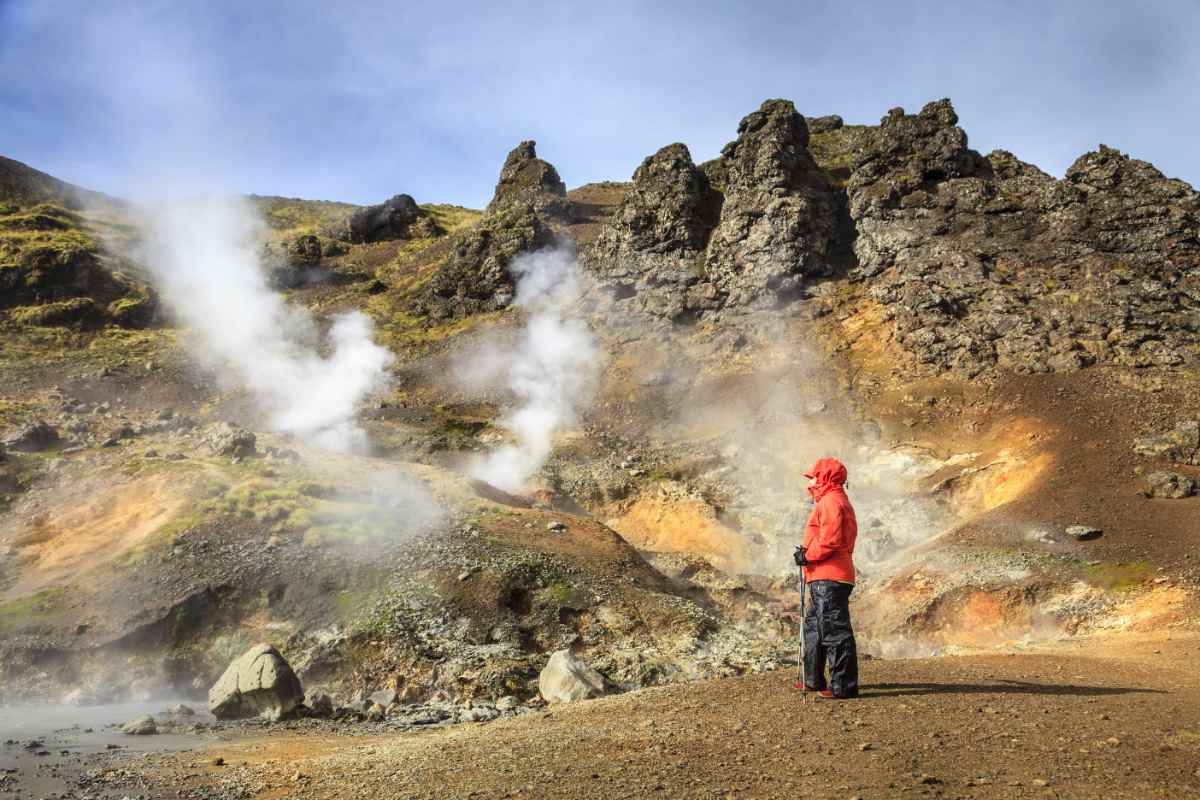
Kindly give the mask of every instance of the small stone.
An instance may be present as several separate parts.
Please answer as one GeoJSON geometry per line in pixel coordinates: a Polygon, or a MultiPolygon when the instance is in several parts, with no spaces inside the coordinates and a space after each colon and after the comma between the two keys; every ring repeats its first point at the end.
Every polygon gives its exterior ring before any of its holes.
{"type": "Polygon", "coordinates": [[[212,758],[211,764],[214,766],[224,766],[226,762],[224,758],[220,757],[212,758]]]}
{"type": "Polygon", "coordinates": [[[1103,534],[1102,530],[1094,527],[1080,524],[1066,526],[1065,533],[1077,541],[1085,541],[1097,539],[1103,534]]]}
{"type": "Polygon", "coordinates": [[[559,521],[554,521],[547,524],[546,528],[550,531],[555,532],[562,532],[567,530],[567,525],[559,521]]]}
{"type": "Polygon", "coordinates": [[[858,747],[859,750],[864,752],[869,751],[873,749],[873,745],[870,743],[861,743],[858,747]]]}

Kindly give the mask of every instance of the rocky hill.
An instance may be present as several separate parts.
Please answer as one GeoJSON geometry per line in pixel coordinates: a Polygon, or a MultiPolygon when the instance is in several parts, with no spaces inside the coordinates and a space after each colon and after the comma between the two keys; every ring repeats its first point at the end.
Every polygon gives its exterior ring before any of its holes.
{"type": "Polygon", "coordinates": [[[421,203],[403,192],[374,207],[270,197],[248,199],[263,225],[261,262],[275,291],[324,327],[346,310],[362,312],[392,356],[390,379],[358,413],[371,448],[354,456],[328,453],[276,428],[247,391],[198,355],[137,256],[137,210],[69,201],[64,184],[6,160],[0,221],[0,428],[8,445],[0,453],[0,697],[120,696],[207,688],[231,658],[259,639],[279,645],[305,681],[351,695],[388,686],[413,699],[535,697],[537,673],[554,650],[572,646],[616,689],[772,668],[788,657],[791,630],[770,608],[790,596],[788,552],[804,514],[800,474],[815,457],[833,452],[849,463],[862,526],[857,612],[864,646],[878,655],[936,652],[1066,635],[1195,625],[1200,329],[1200,205],[1192,188],[1106,146],[1084,155],[1058,180],[1002,151],[976,154],[946,99],[911,114],[894,108],[875,127],[801,116],[788,100],[770,100],[742,120],[719,158],[697,165],[679,142],[648,156],[628,180],[568,189],[530,141],[509,152],[486,210],[421,203]],[[524,337],[517,257],[548,248],[573,255],[585,268],[579,297],[554,313],[587,324],[602,366],[519,496],[467,478],[474,460],[511,442],[516,388],[467,381],[463,365],[524,337]]]}

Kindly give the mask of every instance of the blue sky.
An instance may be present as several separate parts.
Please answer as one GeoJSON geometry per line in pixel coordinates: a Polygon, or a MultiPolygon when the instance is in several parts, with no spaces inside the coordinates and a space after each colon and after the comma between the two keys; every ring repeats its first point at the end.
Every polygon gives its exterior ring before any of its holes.
{"type": "Polygon", "coordinates": [[[539,154],[556,165],[569,187],[602,179],[627,180],[641,159],[666,143],[684,141],[697,161],[713,157],[735,134],[737,121],[766,98],[787,97],[806,115],[838,113],[849,122],[874,123],[894,105],[915,111],[928,100],[951,97],[973,147],[984,152],[1000,146],[1056,175],[1100,141],[1150,161],[1171,176],[1200,181],[1200,91],[1200,3],[1000,2],[731,2],[479,3],[255,1],[141,2],[0,0],[0,153],[90,188],[129,197],[170,185],[371,203],[405,191],[421,202],[454,202],[479,207],[489,200],[504,154],[521,139],[537,139],[539,154]]]}

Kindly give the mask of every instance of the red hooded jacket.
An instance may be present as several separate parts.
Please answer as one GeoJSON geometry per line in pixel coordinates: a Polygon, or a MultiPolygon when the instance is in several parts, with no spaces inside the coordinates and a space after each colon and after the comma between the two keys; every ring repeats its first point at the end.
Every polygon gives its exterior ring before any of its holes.
{"type": "Polygon", "coordinates": [[[843,488],[847,478],[847,469],[839,460],[830,458],[821,458],[804,476],[815,479],[815,484],[808,489],[815,502],[815,508],[806,525],[804,547],[809,566],[804,569],[806,581],[830,580],[853,583],[856,577],[853,554],[857,533],[857,526],[855,512],[843,488]]]}

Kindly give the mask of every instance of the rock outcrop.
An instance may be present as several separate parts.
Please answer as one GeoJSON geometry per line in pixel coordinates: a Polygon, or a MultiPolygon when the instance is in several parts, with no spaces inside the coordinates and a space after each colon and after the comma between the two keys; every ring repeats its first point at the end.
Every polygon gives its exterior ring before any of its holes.
{"type": "Polygon", "coordinates": [[[536,142],[527,140],[522,142],[509,153],[502,168],[493,198],[486,209],[490,214],[515,205],[530,206],[535,212],[555,215],[566,215],[569,210],[565,186],[554,167],[536,156],[536,142]]]}
{"type": "Polygon", "coordinates": [[[772,302],[797,297],[807,278],[825,275],[836,227],[837,205],[829,183],[808,152],[809,133],[803,117],[798,114],[790,101],[770,100],[740,122],[737,139],[721,151],[727,170],[720,220],[709,242],[707,272],[713,284],[733,305],[749,305],[765,299],[772,302]]]}
{"type": "Polygon", "coordinates": [[[685,144],[668,145],[644,160],[633,175],[633,185],[624,198],[611,224],[604,229],[588,252],[593,271],[613,288],[618,298],[630,298],[641,310],[672,320],[716,305],[716,289],[703,279],[705,251],[710,233],[716,224],[722,197],[710,187],[708,177],[695,166],[685,144]]]}
{"type": "Polygon", "coordinates": [[[605,693],[604,679],[598,672],[579,659],[567,649],[554,652],[539,676],[538,685],[541,696],[550,704],[575,702],[601,696],[605,693]]]}
{"type": "Polygon", "coordinates": [[[1105,147],[1079,158],[1061,182],[999,150],[985,158],[970,150],[949,100],[927,104],[917,116],[895,109],[885,117],[854,165],[846,187],[861,278],[871,279],[870,293],[894,321],[896,339],[930,372],[952,370],[969,376],[994,366],[1029,372],[1076,369],[1097,362],[1137,365],[1175,365],[1200,354],[1200,332],[1188,320],[1200,305],[1200,254],[1197,195],[1183,183],[1166,179],[1150,166],[1105,147]]]}
{"type": "Polygon", "coordinates": [[[1029,372],[1073,370],[1095,363],[1172,366],[1200,361],[1200,197],[1187,185],[1107,146],[1079,158],[1059,181],[1002,150],[983,156],[972,150],[948,99],[927,104],[917,115],[893,108],[877,126],[847,126],[835,115],[806,122],[787,101],[772,100],[741,121],[738,138],[715,160],[695,168],[683,145],[670,145],[644,161],[623,204],[586,254],[588,265],[616,296],[649,313],[677,322],[725,309],[755,308],[805,297],[812,283],[832,275],[860,286],[868,301],[881,307],[890,337],[914,359],[904,368],[919,374],[955,373],[968,377],[993,368],[1029,372]]]}
{"type": "Polygon", "coordinates": [[[219,719],[234,719],[262,716],[275,720],[285,717],[304,701],[304,693],[300,682],[288,663],[273,646],[264,643],[256,646],[231,663],[209,692],[208,703],[209,711],[219,719]]]}
{"type": "Polygon", "coordinates": [[[412,197],[406,194],[399,194],[380,204],[360,209],[352,214],[347,222],[347,240],[353,243],[366,243],[389,240],[432,236],[441,232],[429,213],[420,208],[412,197]]]}
{"type": "Polygon", "coordinates": [[[437,322],[506,308],[515,297],[515,282],[508,265],[517,255],[551,245],[556,239],[552,226],[561,223],[570,212],[563,184],[552,166],[537,158],[533,141],[523,142],[508,155],[494,196],[483,218],[472,228],[456,238],[444,265],[436,272],[411,304],[414,312],[437,322]]]}
{"type": "Polygon", "coordinates": [[[770,306],[798,296],[808,278],[827,274],[838,220],[838,202],[824,174],[809,155],[807,125],[789,101],[770,100],[740,122],[737,139],[724,148],[721,159],[696,168],[684,144],[669,145],[646,159],[634,174],[632,187],[614,218],[590,249],[588,260],[594,273],[613,288],[617,298],[630,298],[646,312],[678,322],[729,306],[740,308],[770,306]]]}

